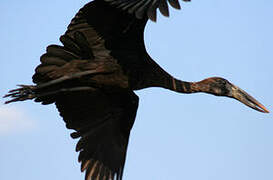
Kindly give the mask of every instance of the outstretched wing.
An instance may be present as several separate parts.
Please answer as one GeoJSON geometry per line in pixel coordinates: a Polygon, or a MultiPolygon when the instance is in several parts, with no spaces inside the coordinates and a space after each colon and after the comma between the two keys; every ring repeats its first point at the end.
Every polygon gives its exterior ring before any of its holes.
{"type": "Polygon", "coordinates": [[[112,7],[104,1],[95,1],[88,4],[80,10],[70,24],[66,33],[60,39],[64,46],[52,45],[48,46],[47,51],[41,58],[41,63],[36,69],[33,80],[39,86],[35,91],[37,95],[36,101],[40,101],[44,104],[55,103],[61,115],[66,123],[67,128],[76,130],[70,135],[74,138],[80,138],[76,148],[79,152],[79,162],[81,162],[81,170],[86,172],[86,180],[102,179],[107,180],[121,180],[124,166],[128,142],[130,131],[134,122],[138,105],[138,98],[132,91],[128,89],[128,78],[122,73],[121,66],[116,62],[120,60],[112,55],[116,48],[116,54],[120,53],[134,57],[135,53],[129,49],[141,45],[138,34],[130,47],[129,44],[130,40],[121,33],[129,26],[128,33],[143,33],[137,29],[143,29],[144,26],[138,27],[138,24],[145,24],[147,20],[137,20],[137,24],[130,25],[131,19],[137,19],[132,15],[125,16],[125,21],[118,19],[127,13],[112,7]],[[89,70],[96,72],[93,74],[88,74],[84,76],[77,76],[89,70]],[[125,51],[119,51],[125,48],[125,51]]]}
{"type": "MultiPolygon", "coordinates": [[[[136,17],[140,19],[144,17],[147,13],[147,15],[151,20],[156,21],[156,12],[159,7],[160,12],[165,16],[169,16],[169,11],[168,7],[167,0],[104,0],[107,2],[111,2],[109,3],[123,10],[125,10],[131,13],[135,14],[136,17]]],[[[180,9],[180,5],[178,0],[168,0],[169,4],[174,8],[176,9],[180,9]]],[[[191,1],[189,0],[182,0],[185,1],[191,1]]]]}
{"type": "Polygon", "coordinates": [[[86,171],[86,180],[102,179],[109,180],[121,180],[125,161],[130,131],[134,122],[138,105],[138,97],[130,89],[119,87],[113,88],[113,82],[122,85],[128,81],[122,82],[122,75],[111,73],[112,70],[119,69],[114,66],[113,59],[108,60],[102,59],[96,59],[87,42],[84,35],[79,32],[75,32],[72,40],[67,34],[61,37],[64,46],[60,46],[52,45],[47,48],[47,53],[41,57],[42,64],[36,68],[36,72],[33,79],[38,85],[34,91],[38,98],[34,101],[42,101],[43,104],[55,103],[61,115],[66,123],[66,128],[76,130],[71,134],[72,138],[80,138],[75,150],[80,152],[79,157],[79,162],[81,162],[81,171],[86,171]],[[107,74],[98,74],[79,77],[75,78],[75,75],[90,71],[90,69],[94,70],[101,69],[107,74]],[[109,71],[105,68],[109,64],[109,71]],[[121,79],[121,83],[116,82],[121,79]]]}
{"type": "Polygon", "coordinates": [[[79,158],[79,162],[81,162],[81,171],[86,171],[85,180],[101,179],[110,180],[114,179],[121,180],[124,166],[128,142],[130,131],[133,125],[135,118],[138,105],[138,98],[132,91],[119,93],[107,94],[99,90],[95,90],[92,92],[70,93],[57,97],[56,105],[61,115],[66,123],[67,128],[77,130],[70,135],[74,138],[80,138],[75,151],[80,151],[79,158]]]}

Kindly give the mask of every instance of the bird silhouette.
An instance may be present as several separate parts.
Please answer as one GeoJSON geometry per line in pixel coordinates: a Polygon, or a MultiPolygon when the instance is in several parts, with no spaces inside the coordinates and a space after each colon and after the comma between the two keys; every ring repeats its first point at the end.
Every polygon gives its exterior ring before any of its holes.
{"type": "MultiPolygon", "coordinates": [[[[55,103],[58,110],[66,124],[66,128],[76,130],[71,134],[71,138],[80,138],[75,149],[80,152],[78,160],[81,164],[81,172],[86,171],[85,180],[121,180],[124,167],[130,131],[134,123],[138,106],[138,97],[133,91],[151,87],[162,87],[180,93],[194,93],[201,92],[233,98],[258,111],[268,113],[269,111],[260,103],[244,91],[223,78],[219,77],[208,78],[198,82],[187,82],[175,78],[161,68],[147,53],[144,42],[144,29],[148,20],[156,21],[156,12],[158,8],[165,17],[169,15],[168,5],[166,0],[95,0],[83,6],[72,20],[65,33],[59,38],[63,45],[50,45],[40,59],[41,63],[35,70],[33,77],[34,85],[20,85],[20,88],[12,90],[4,97],[12,97],[7,103],[32,99],[43,104],[55,103]]],[[[178,0],[168,0],[169,4],[173,7],[179,9],[180,7],[178,0]]]]}

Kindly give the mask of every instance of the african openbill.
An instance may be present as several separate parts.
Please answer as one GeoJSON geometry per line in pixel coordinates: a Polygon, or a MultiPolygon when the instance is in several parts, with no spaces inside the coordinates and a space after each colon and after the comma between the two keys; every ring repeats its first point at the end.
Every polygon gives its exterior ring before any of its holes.
{"type": "MultiPolygon", "coordinates": [[[[82,171],[86,171],[86,180],[93,179],[103,179],[107,180],[115,178],[121,180],[122,176],[130,131],[133,126],[138,106],[138,98],[133,91],[150,87],[160,87],[183,93],[194,93],[201,92],[234,98],[254,109],[263,112],[269,112],[264,106],[245,92],[225,79],[218,77],[213,77],[197,82],[186,82],[175,78],[162,69],[146,52],[143,36],[144,29],[148,19],[156,21],[156,8],[160,10],[163,15],[168,16],[168,6],[166,0],[96,0],[84,6],[72,20],[65,34],[59,38],[64,46],[52,45],[48,46],[46,52],[40,57],[41,64],[37,67],[33,76],[33,82],[37,85],[22,85],[19,89],[11,90],[7,97],[13,97],[7,103],[32,99],[43,104],[55,103],[68,128],[76,131],[71,134],[72,138],[80,138],[76,150],[80,152],[79,157],[82,171]]],[[[168,0],[172,6],[179,9],[180,5],[177,0],[168,0]]]]}

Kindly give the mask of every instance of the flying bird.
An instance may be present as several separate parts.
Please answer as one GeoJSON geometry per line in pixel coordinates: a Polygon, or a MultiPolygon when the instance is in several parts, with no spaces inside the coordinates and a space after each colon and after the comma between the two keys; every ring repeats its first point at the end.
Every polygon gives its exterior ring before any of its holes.
{"type": "Polygon", "coordinates": [[[181,9],[178,0],[156,0],[95,0],[85,5],[73,18],[66,31],[60,38],[63,45],[49,45],[45,53],[40,58],[41,64],[36,67],[33,79],[34,85],[22,85],[17,89],[11,90],[5,97],[12,97],[7,103],[32,99],[45,105],[55,103],[60,114],[65,122],[68,129],[73,129],[72,138],[79,138],[76,149],[79,153],[78,159],[81,164],[81,171],[85,172],[85,180],[122,180],[122,176],[124,167],[130,131],[134,123],[138,106],[138,97],[133,91],[151,87],[161,87],[180,93],[196,93],[200,92],[233,98],[258,111],[268,113],[269,111],[260,103],[244,91],[223,78],[219,77],[212,77],[196,82],[190,82],[179,80],[168,73],[163,69],[150,57],[145,48],[144,39],[144,29],[148,20],[156,21],[157,8],[165,16],[169,16],[168,4],[177,9],[181,9]]]}

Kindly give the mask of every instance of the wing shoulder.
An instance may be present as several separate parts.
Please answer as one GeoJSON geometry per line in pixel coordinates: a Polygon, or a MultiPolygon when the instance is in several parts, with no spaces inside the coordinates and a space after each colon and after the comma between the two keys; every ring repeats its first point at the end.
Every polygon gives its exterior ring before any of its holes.
{"type": "Polygon", "coordinates": [[[64,35],[60,37],[60,41],[61,41],[63,45],[49,45],[46,49],[46,53],[41,56],[40,59],[41,64],[36,67],[35,72],[33,76],[33,83],[40,84],[55,79],[68,73],[74,73],[70,71],[74,68],[74,72],[80,71],[79,67],[83,66],[89,61],[94,60],[94,55],[92,50],[87,40],[84,35],[80,32],[75,32],[72,36],[64,35]]]}

